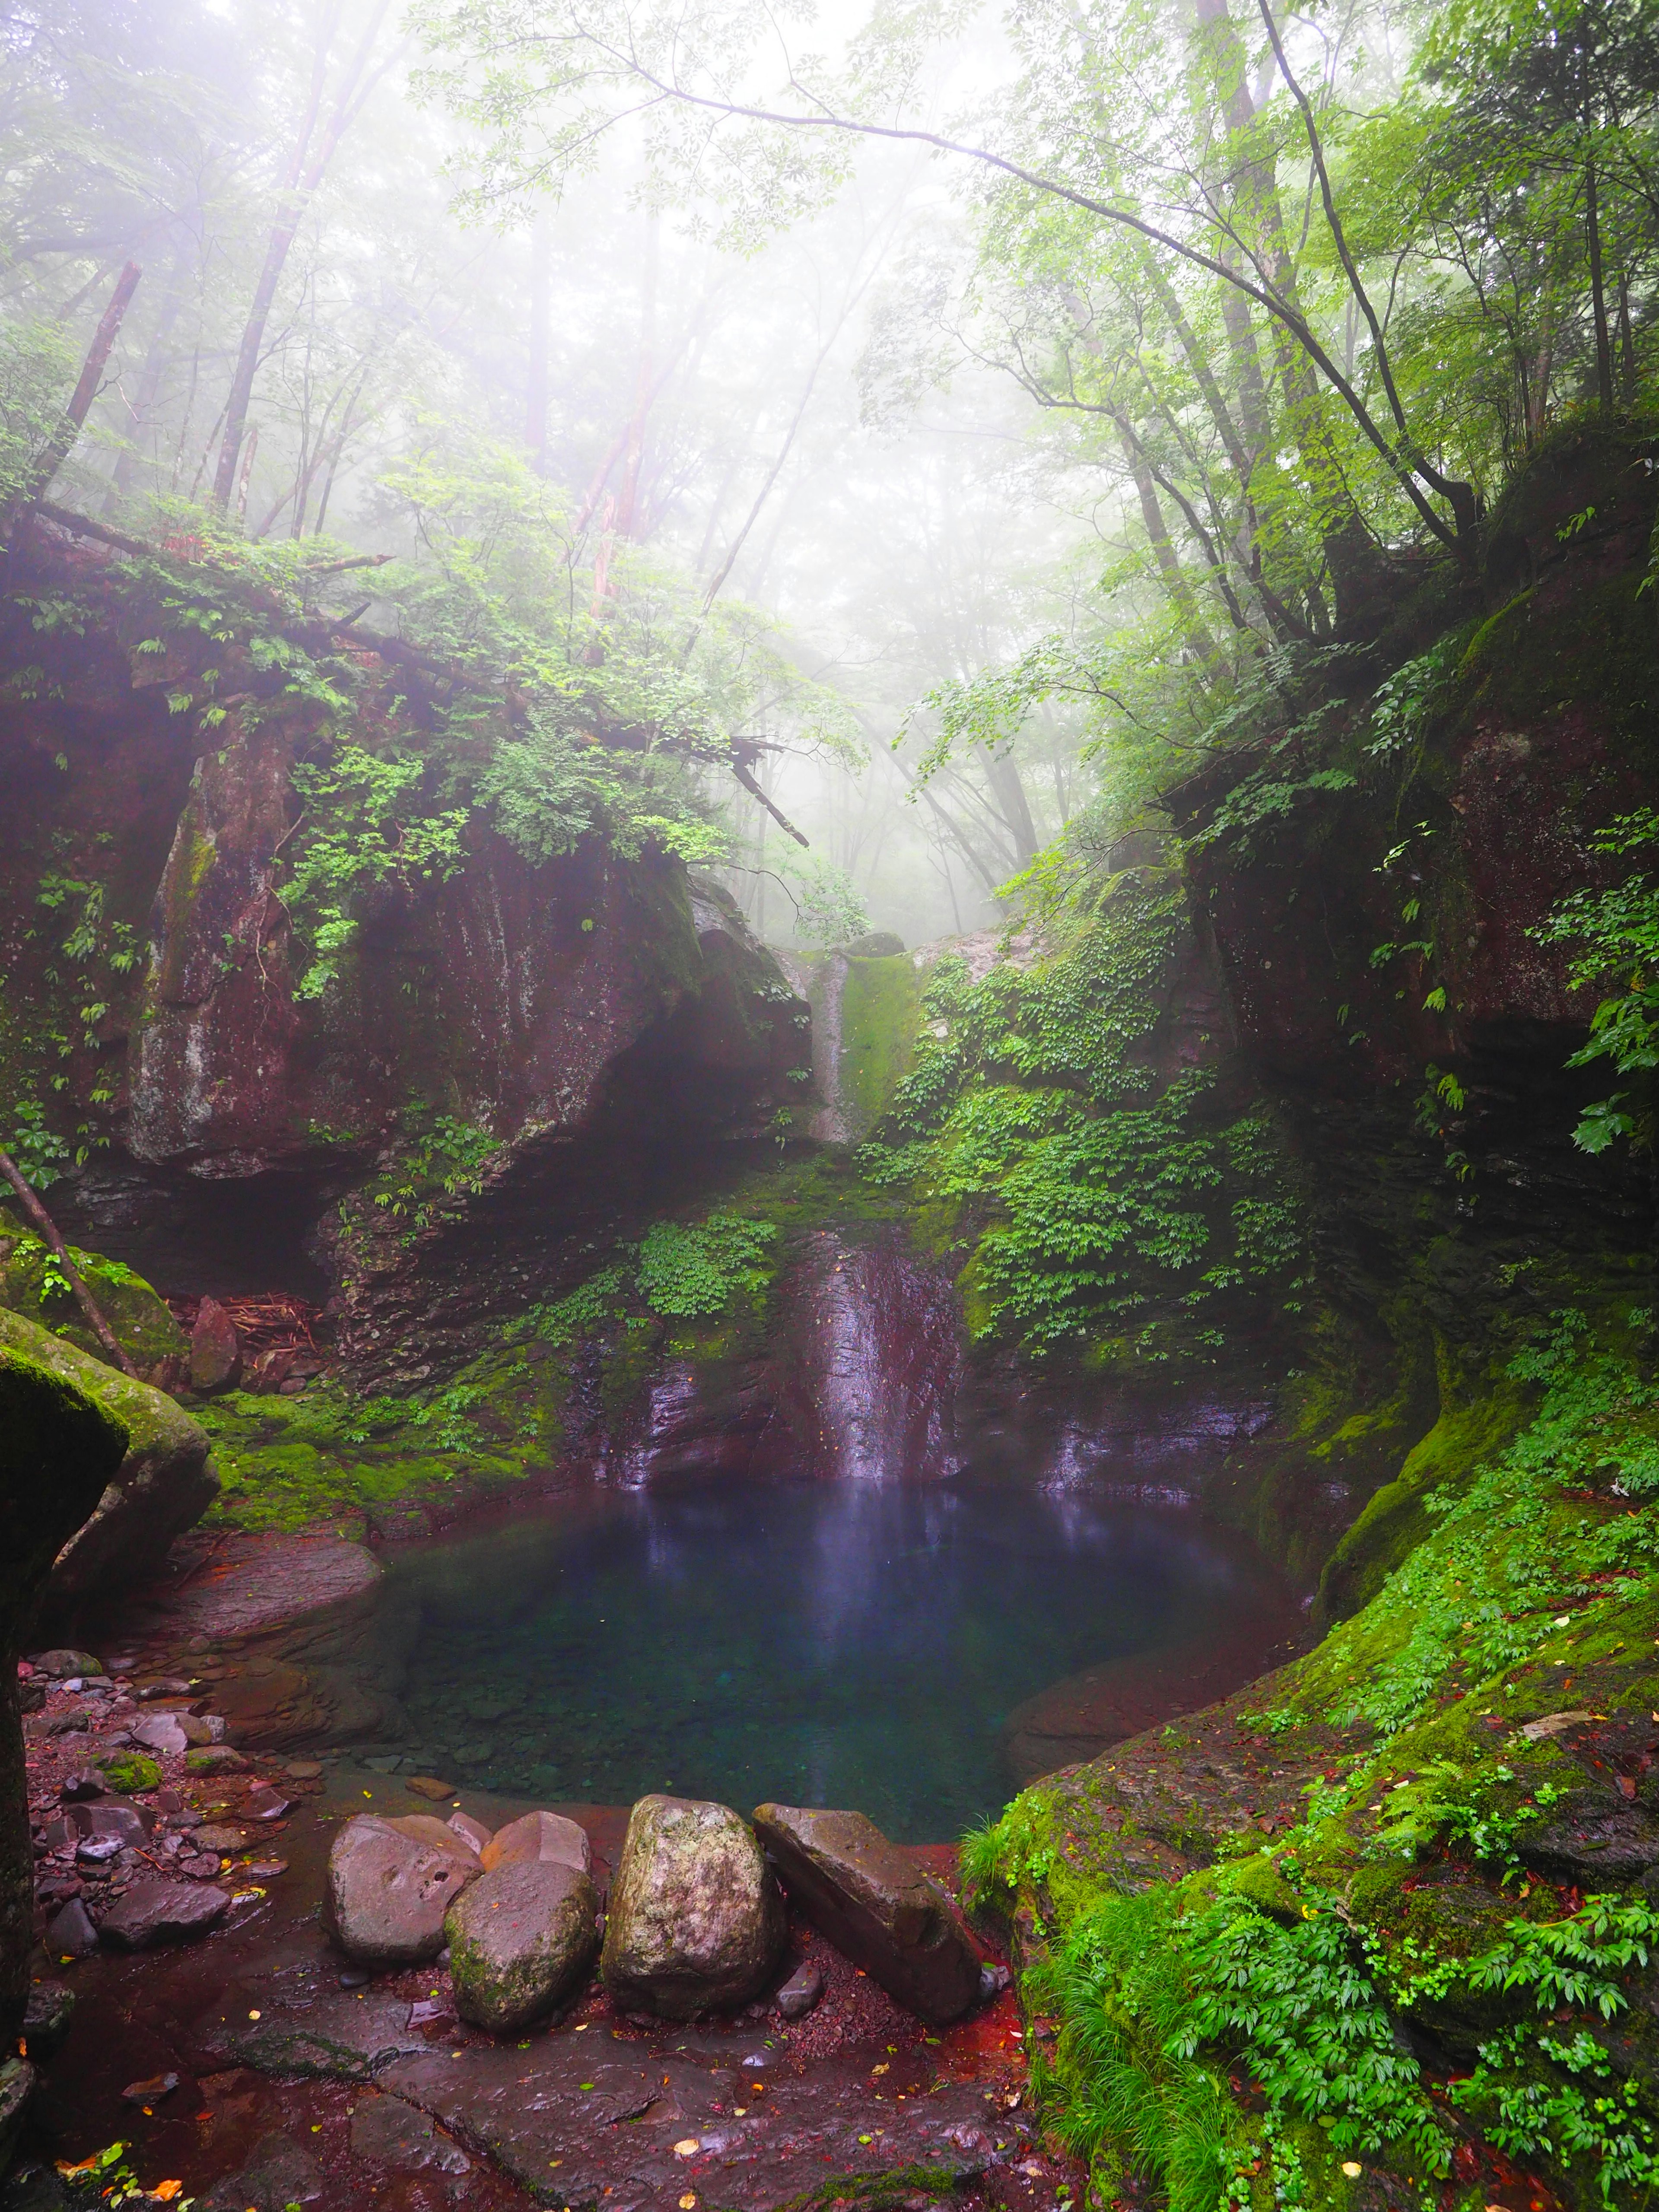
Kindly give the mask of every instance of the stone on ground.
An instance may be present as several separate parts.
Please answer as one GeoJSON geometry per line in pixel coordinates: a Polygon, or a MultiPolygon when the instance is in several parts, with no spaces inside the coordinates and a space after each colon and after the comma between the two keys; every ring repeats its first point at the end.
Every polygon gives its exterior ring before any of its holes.
{"type": "Polygon", "coordinates": [[[464,1812],[458,1811],[452,1814],[447,1825],[465,1840],[471,1842],[481,1853],[492,1839],[492,1832],[481,1822],[464,1812]]]}
{"type": "MultiPolygon", "coordinates": [[[[19,1713],[18,1643],[35,1618],[60,1549],[100,1501],[127,1449],[127,1435],[96,1391],[64,1382],[52,1358],[17,1358],[0,1333],[0,2041],[9,2046],[21,2026],[28,1986],[27,1963],[33,1940],[34,1864],[27,1823],[27,1792],[19,1713]]],[[[26,1341],[51,1336],[19,1322],[26,1341]]]]}
{"type": "Polygon", "coordinates": [[[55,1960],[90,1957],[98,1948],[98,1932],[80,1899],[72,1899],[61,1908],[48,1924],[45,1936],[45,1945],[49,1956],[55,1960]]]}
{"type": "Polygon", "coordinates": [[[406,1778],[405,1786],[409,1791],[434,1803],[449,1799],[454,1795],[453,1785],[447,1781],[434,1776],[416,1775],[406,1778]]]}
{"type": "Polygon", "coordinates": [[[775,1999],[778,2011],[785,2020],[793,2021],[807,2016],[822,1999],[825,1985],[823,1977],[817,1966],[804,1962],[779,1989],[775,1999]]]}
{"type": "Polygon", "coordinates": [[[189,1886],[159,1878],[135,1883],[102,1917],[100,1930],[104,1943],[119,1950],[137,1951],[193,1940],[210,1931],[224,1919],[231,1901],[228,1893],[204,1883],[189,1886]]]}
{"type": "Polygon", "coordinates": [[[535,1811],[513,1821],[487,1838],[481,1849],[481,1863],[486,1872],[521,1862],[561,1863],[586,1875],[592,1872],[592,1849],[584,1830],[571,1820],[544,1811],[535,1811]]]}
{"type": "Polygon", "coordinates": [[[757,1833],[778,1868],[792,1899],[815,1926],[902,2005],[935,2025],[957,2018],[977,2001],[981,1962],[951,1899],[940,1884],[916,1866],[861,1813],[762,1805],[754,1815],[757,1833]]]}
{"type": "Polygon", "coordinates": [[[334,1841],[330,1857],[324,1908],[324,1924],[346,1956],[376,1965],[414,1965],[431,1960],[442,1946],[444,1917],[462,1890],[478,1875],[477,1858],[456,1838],[447,1848],[404,1833],[384,1819],[365,1814],[349,1822],[334,1841]]]}
{"type": "Polygon", "coordinates": [[[189,1365],[191,1386],[200,1395],[213,1395],[234,1389],[241,1377],[243,1361],[240,1335],[229,1314],[217,1300],[207,1297],[202,1300],[190,1341],[189,1365]]]}
{"type": "Polygon", "coordinates": [[[587,1874],[561,1861],[524,1859],[485,1872],[452,1907],[444,1923],[457,2008],[460,2017],[499,2035],[513,2033],[557,2003],[583,1978],[597,1948],[598,1895],[587,1874]]]}
{"type": "Polygon", "coordinates": [[[786,1933],[782,1901],[752,1832],[737,1813],[718,1803],[652,1794],[635,1805],[611,1891],[601,1970],[607,1988],[623,2010],[638,2008],[672,2019],[689,2019],[707,2009],[742,2004],[757,1996],[773,1972],[786,1933]]]}

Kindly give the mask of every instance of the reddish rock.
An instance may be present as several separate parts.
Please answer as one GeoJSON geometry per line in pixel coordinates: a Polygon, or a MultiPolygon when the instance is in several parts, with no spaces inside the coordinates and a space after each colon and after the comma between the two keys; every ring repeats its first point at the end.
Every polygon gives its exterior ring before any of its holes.
{"type": "Polygon", "coordinates": [[[189,1887],[162,1878],[137,1882],[102,1917],[100,1930],[104,1943],[119,1950],[136,1951],[193,1940],[209,1932],[223,1920],[231,1903],[228,1893],[204,1884],[189,1887]]]}
{"type": "Polygon", "coordinates": [[[481,1847],[481,1864],[486,1871],[519,1863],[562,1863],[584,1875],[592,1872],[592,1851],[586,1834],[576,1822],[545,1811],[536,1811],[510,1823],[489,1838],[481,1847]]]}
{"type": "Polygon", "coordinates": [[[189,1345],[191,1387],[201,1395],[213,1395],[234,1389],[240,1379],[243,1362],[240,1340],[234,1322],[225,1308],[212,1297],[203,1298],[189,1345]]]}
{"type": "Polygon", "coordinates": [[[793,1900],[816,1926],[897,2001],[933,2025],[957,2019],[977,2000],[980,1984],[980,1960],[949,1893],[896,1847],[862,1814],[764,1804],[754,1814],[756,1832],[781,1872],[793,1900]]]}

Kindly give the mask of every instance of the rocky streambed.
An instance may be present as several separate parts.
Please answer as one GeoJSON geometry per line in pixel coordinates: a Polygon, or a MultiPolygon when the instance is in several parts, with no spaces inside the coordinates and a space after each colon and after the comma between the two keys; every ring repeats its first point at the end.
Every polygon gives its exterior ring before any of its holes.
{"type": "Polygon", "coordinates": [[[1018,2017],[997,1951],[961,1917],[951,1849],[891,1846],[866,1822],[763,1808],[754,1826],[732,1809],[658,1796],[635,1808],[536,1808],[356,1764],[238,1751],[223,1719],[243,1658],[198,1632],[178,1644],[95,1654],[62,1649],[22,1662],[40,1945],[33,1963],[27,2063],[40,2075],[20,2160],[0,2202],[19,2212],[94,2202],[77,2168],[123,2142],[125,2166],[148,2188],[196,2197],[210,2212],[391,2203],[407,2212],[538,2203],[772,2207],[802,2200],[1054,2204],[1074,2197],[1074,2176],[1034,2145],[1018,2017]]]}

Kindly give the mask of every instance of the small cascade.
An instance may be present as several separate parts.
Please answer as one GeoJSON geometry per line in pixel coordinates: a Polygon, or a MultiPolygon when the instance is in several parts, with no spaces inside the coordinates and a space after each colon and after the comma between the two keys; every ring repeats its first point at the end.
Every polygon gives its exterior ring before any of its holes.
{"type": "Polygon", "coordinates": [[[788,1376],[781,1376],[797,1438],[813,1472],[827,1477],[861,1480],[942,1479],[963,1464],[957,1437],[957,1401],[962,1381],[961,1323],[955,1291],[946,1273],[888,1237],[855,1244],[830,1231],[811,1238],[787,1289],[788,1376]]]}

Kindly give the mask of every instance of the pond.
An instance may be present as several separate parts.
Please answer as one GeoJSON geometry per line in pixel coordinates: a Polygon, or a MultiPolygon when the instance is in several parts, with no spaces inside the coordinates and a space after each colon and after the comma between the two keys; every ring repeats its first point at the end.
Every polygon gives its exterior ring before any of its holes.
{"type": "Polygon", "coordinates": [[[1182,1510],[1124,1502],[1104,1484],[1073,1483],[1049,1492],[988,1480],[921,1484],[682,1478],[637,1490],[597,1489],[546,1514],[404,1555],[390,1570],[384,1600],[404,1626],[411,1759],[471,1787],[567,1803],[626,1803],[652,1790],[717,1798],[744,1809],[764,1799],[860,1808],[899,1840],[945,1840],[1000,1808],[1020,1779],[1009,1765],[1009,1717],[1036,1692],[1103,1663],[1167,1653],[1171,1680],[1204,1675],[1224,1645],[1231,1686],[1259,1669],[1295,1614],[1288,1593],[1251,1556],[1182,1510]]]}

